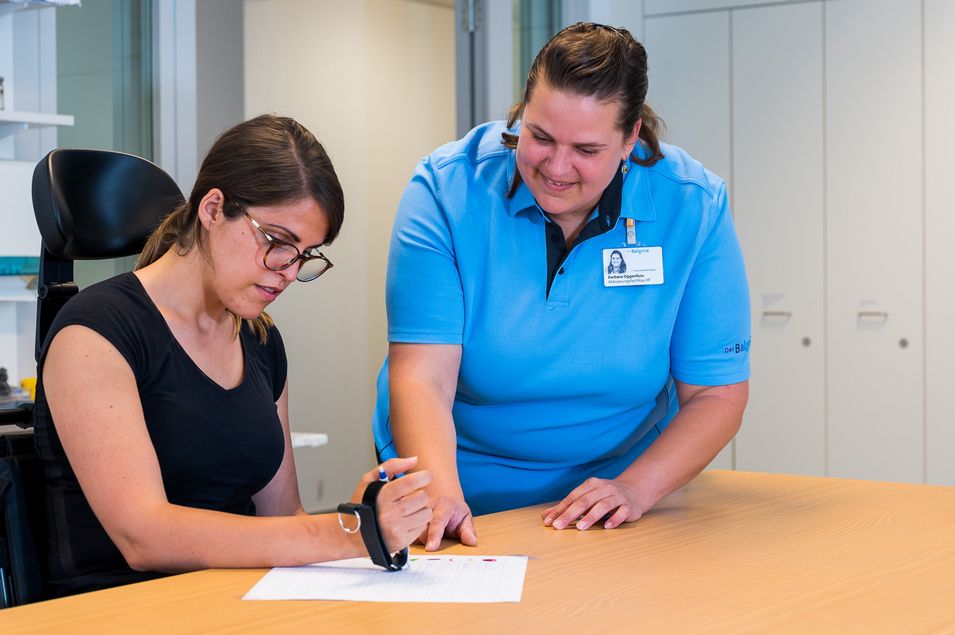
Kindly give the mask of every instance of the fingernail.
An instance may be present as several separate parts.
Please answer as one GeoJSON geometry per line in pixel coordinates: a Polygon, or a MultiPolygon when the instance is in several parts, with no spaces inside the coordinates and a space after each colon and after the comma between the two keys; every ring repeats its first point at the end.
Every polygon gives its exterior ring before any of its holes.
{"type": "Polygon", "coordinates": [[[588,525],[585,521],[581,521],[576,524],[576,528],[579,530],[586,530],[588,527],[588,525]]]}
{"type": "Polygon", "coordinates": [[[553,527],[557,529],[562,529],[564,525],[563,522],[559,521],[554,521],[553,523],[553,527]]]}
{"type": "Polygon", "coordinates": [[[553,521],[553,517],[549,516],[547,516],[546,518],[545,516],[544,522],[545,526],[547,526],[551,525],[553,521]]]}

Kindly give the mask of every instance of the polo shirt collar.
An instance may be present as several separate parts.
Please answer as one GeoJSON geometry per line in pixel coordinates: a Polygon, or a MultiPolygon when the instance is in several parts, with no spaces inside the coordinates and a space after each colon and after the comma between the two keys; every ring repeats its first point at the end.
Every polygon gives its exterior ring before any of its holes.
{"type": "MultiPolygon", "coordinates": [[[[628,171],[624,178],[620,216],[638,221],[655,221],[657,217],[654,203],[650,188],[649,176],[651,168],[647,168],[633,162],[632,156],[627,158],[628,171]]],[[[643,146],[638,145],[638,152],[644,152],[643,146]]]]}
{"type": "MultiPolygon", "coordinates": [[[[521,182],[513,196],[507,200],[508,205],[507,210],[509,215],[513,217],[519,213],[528,210],[539,209],[535,200],[526,183],[521,182]]],[[[505,195],[511,188],[517,173],[516,164],[516,150],[511,150],[508,154],[506,170],[505,195]]]]}

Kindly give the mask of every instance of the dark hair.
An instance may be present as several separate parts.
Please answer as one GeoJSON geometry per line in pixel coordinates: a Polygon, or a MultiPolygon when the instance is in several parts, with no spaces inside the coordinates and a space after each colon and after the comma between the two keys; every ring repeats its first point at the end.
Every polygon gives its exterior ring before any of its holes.
{"type": "MultiPolygon", "coordinates": [[[[663,122],[645,101],[648,88],[648,70],[646,49],[626,29],[591,23],[576,23],[561,30],[544,45],[535,58],[528,73],[521,101],[513,106],[507,118],[507,128],[512,128],[521,117],[538,81],[543,81],[555,89],[582,96],[592,96],[602,101],[619,101],[618,129],[628,134],[638,120],[643,119],[638,139],[649,152],[645,160],[634,151],[631,158],[640,165],[651,166],[664,157],[660,149],[659,137],[663,128],[663,122]]],[[[501,143],[512,149],[517,147],[517,136],[504,132],[501,143]]]]}
{"type": "MultiPolygon", "coordinates": [[[[313,198],[327,216],[329,228],[324,244],[330,244],[338,235],[344,218],[344,196],[338,177],[324,148],[306,128],[292,118],[273,115],[262,115],[229,128],[218,137],[203,161],[188,200],[171,212],[150,236],[136,264],[138,270],[156,261],[173,246],[183,254],[195,247],[202,249],[203,232],[198,213],[201,200],[213,188],[221,189],[227,199],[247,207],[285,204],[313,198]]],[[[268,315],[264,313],[250,323],[263,341],[272,322],[268,315]]],[[[230,219],[243,214],[237,205],[224,205],[223,212],[230,219]]],[[[236,316],[237,333],[242,320],[236,316]]]]}

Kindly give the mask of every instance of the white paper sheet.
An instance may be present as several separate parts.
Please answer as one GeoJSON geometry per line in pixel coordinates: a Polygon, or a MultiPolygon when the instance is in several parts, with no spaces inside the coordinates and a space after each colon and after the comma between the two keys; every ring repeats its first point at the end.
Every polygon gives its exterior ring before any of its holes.
{"type": "Polygon", "coordinates": [[[519,602],[526,570],[527,556],[497,556],[422,555],[411,557],[407,567],[392,573],[372,564],[368,557],[315,564],[302,567],[273,568],[242,598],[248,600],[342,600],[388,602],[464,602],[468,603],[519,602]]]}

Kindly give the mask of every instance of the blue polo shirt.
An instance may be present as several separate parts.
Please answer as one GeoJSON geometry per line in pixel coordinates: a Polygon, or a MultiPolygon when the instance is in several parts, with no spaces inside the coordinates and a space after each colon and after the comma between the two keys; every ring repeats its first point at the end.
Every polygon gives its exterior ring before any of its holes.
{"type": "MultiPolygon", "coordinates": [[[[548,272],[548,220],[524,183],[508,198],[516,171],[514,151],[501,145],[502,121],[479,126],[460,140],[441,147],[420,162],[400,202],[392,236],[387,275],[388,336],[391,342],[462,345],[462,359],[453,410],[460,481],[472,513],[480,514],[560,499],[589,476],[614,478],[656,439],[678,409],[672,379],[696,385],[726,385],[749,379],[750,312],[745,272],[723,181],[676,146],[662,145],[665,158],[649,168],[630,162],[619,196],[619,211],[609,209],[604,195],[590,225],[607,224],[606,230],[576,242],[555,271],[548,272]],[[627,248],[626,219],[633,219],[637,246],[662,248],[663,284],[605,287],[605,250],[627,248]]],[[[379,377],[374,427],[376,443],[384,457],[395,456],[388,423],[387,361],[379,377]]]]}

